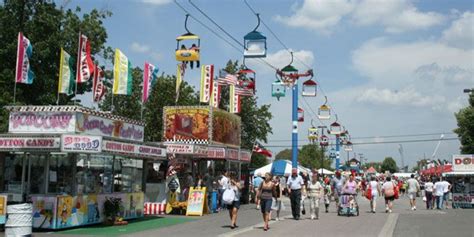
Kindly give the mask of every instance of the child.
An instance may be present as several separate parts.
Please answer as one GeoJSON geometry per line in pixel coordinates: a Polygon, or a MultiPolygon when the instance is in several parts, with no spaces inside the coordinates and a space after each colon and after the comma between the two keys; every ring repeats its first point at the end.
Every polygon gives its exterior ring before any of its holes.
{"type": "Polygon", "coordinates": [[[330,187],[329,185],[325,185],[324,192],[324,200],[325,208],[325,212],[328,213],[328,209],[330,204],[330,200],[331,194],[330,187]]]}

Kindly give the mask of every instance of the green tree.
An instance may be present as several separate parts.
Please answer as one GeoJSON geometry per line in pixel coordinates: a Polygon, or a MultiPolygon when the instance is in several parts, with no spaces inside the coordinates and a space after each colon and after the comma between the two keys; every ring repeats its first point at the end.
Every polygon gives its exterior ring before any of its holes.
{"type": "Polygon", "coordinates": [[[251,158],[250,168],[255,169],[262,167],[268,164],[268,161],[266,156],[260,154],[254,153],[253,154],[251,158]]]}
{"type": "Polygon", "coordinates": [[[385,157],[381,165],[381,171],[383,172],[388,171],[393,174],[394,172],[395,174],[398,170],[398,167],[395,160],[391,157],[385,157]]]}
{"type": "Polygon", "coordinates": [[[474,93],[471,92],[469,96],[469,106],[460,110],[459,112],[455,114],[457,121],[458,128],[455,129],[454,132],[457,133],[461,143],[461,154],[474,154],[474,97],[474,93]]]}
{"type": "Polygon", "coordinates": [[[321,168],[330,169],[332,162],[332,160],[328,157],[324,155],[324,150],[321,148],[316,144],[308,144],[303,146],[299,152],[298,159],[299,164],[305,167],[312,169],[319,169],[321,168]]]}
{"type": "Polygon", "coordinates": [[[275,156],[276,161],[277,160],[291,160],[292,154],[292,150],[290,149],[285,149],[281,151],[275,156]]]}
{"type": "MultiPolygon", "coordinates": [[[[102,21],[112,15],[109,11],[99,11],[95,9],[88,13],[82,14],[80,8],[66,10],[61,7],[57,7],[54,1],[5,0],[0,6],[0,40],[3,44],[0,48],[0,108],[13,103],[13,94],[18,32],[21,31],[29,38],[33,45],[33,54],[30,61],[30,65],[36,76],[32,85],[17,84],[16,104],[43,105],[56,104],[60,53],[61,46],[76,59],[77,53],[78,35],[80,31],[89,37],[91,44],[91,54],[104,53],[107,34],[102,21]]],[[[8,113],[3,108],[0,112],[0,132],[5,132],[7,127],[8,113]]],[[[91,81],[78,88],[78,94],[91,90],[91,81]]],[[[65,104],[71,100],[72,97],[61,97],[60,103],[65,104]]]]}

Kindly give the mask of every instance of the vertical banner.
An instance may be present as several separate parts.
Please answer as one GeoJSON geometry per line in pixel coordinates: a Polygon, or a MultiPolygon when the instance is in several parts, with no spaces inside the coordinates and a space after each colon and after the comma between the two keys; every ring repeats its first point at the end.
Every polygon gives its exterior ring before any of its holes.
{"type": "Polygon", "coordinates": [[[179,98],[180,92],[180,90],[181,84],[184,76],[186,67],[186,63],[185,62],[181,62],[183,63],[177,65],[176,83],[176,96],[175,100],[176,104],[179,98]]]}
{"type": "Polygon", "coordinates": [[[156,82],[156,81],[158,77],[158,73],[159,69],[153,65],[149,63],[145,62],[144,71],[143,86],[142,99],[142,103],[144,103],[147,101],[150,94],[152,88],[156,82]]]}
{"type": "Polygon", "coordinates": [[[214,65],[203,65],[201,69],[201,77],[200,98],[200,102],[205,103],[209,103],[211,98],[211,96],[213,89],[214,65]]]}
{"type": "Polygon", "coordinates": [[[75,78],[75,76],[73,70],[73,58],[62,48],[61,47],[60,60],[59,74],[58,93],[60,93],[69,95],[73,94],[73,89],[75,78]]]}
{"type": "Polygon", "coordinates": [[[131,95],[132,91],[132,79],[131,64],[127,57],[117,48],[115,52],[114,67],[114,75],[113,94],[131,95]]]}
{"type": "Polygon", "coordinates": [[[217,81],[213,81],[212,92],[209,104],[214,107],[217,108],[219,107],[220,99],[221,86],[219,85],[217,81]]]}
{"type": "Polygon", "coordinates": [[[240,111],[240,97],[236,92],[236,86],[234,85],[230,85],[229,90],[229,97],[230,95],[229,102],[229,107],[230,113],[239,113],[240,111]]]}
{"type": "Polygon", "coordinates": [[[79,83],[83,83],[89,80],[92,75],[94,71],[94,64],[91,57],[90,48],[90,43],[88,39],[85,35],[80,34],[79,43],[77,65],[76,78],[76,82],[79,83]]]}
{"type": "Polygon", "coordinates": [[[29,61],[32,55],[33,49],[30,40],[23,35],[22,32],[19,32],[18,37],[17,51],[16,68],[15,83],[32,84],[34,78],[34,74],[31,69],[29,61]]]}
{"type": "Polygon", "coordinates": [[[97,103],[101,101],[103,98],[107,90],[104,83],[104,73],[102,69],[100,67],[96,66],[94,73],[93,86],[93,101],[97,103]]]}

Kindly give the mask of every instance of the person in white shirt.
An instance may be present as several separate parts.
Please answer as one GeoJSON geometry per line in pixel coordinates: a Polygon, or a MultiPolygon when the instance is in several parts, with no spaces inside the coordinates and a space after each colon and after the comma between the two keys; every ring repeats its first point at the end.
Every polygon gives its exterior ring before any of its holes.
{"type": "Polygon", "coordinates": [[[389,175],[386,179],[385,183],[382,186],[382,193],[383,193],[385,197],[386,211],[387,213],[391,213],[393,209],[393,202],[395,198],[395,191],[396,185],[392,180],[390,176],[389,175]]]}
{"type": "Polygon", "coordinates": [[[442,181],[441,181],[443,185],[443,201],[446,209],[448,209],[448,202],[449,194],[451,187],[451,185],[448,181],[444,180],[442,181]]]}
{"type": "Polygon", "coordinates": [[[297,173],[297,169],[293,167],[292,171],[292,175],[287,180],[288,191],[290,195],[292,213],[293,217],[295,220],[299,220],[300,216],[300,208],[301,194],[301,190],[304,184],[304,181],[302,177],[297,173]]]}
{"type": "Polygon", "coordinates": [[[442,209],[443,205],[444,186],[444,185],[441,180],[441,179],[438,178],[434,185],[434,193],[436,200],[436,205],[437,209],[442,209]]]}
{"type": "Polygon", "coordinates": [[[227,177],[228,175],[227,171],[224,171],[222,174],[221,178],[218,181],[219,188],[218,190],[220,206],[218,207],[222,208],[225,208],[225,205],[222,199],[222,196],[224,192],[228,187],[229,185],[229,180],[227,177]]]}
{"type": "Polygon", "coordinates": [[[372,213],[376,213],[376,201],[378,196],[380,196],[381,192],[380,186],[378,182],[376,181],[376,177],[372,175],[371,180],[368,184],[371,190],[371,198],[370,202],[371,206],[371,211],[372,213]]]}
{"type": "Polygon", "coordinates": [[[429,209],[433,209],[433,191],[434,185],[431,181],[431,179],[428,179],[428,180],[424,185],[426,201],[426,208],[429,209]]]}
{"type": "Polygon", "coordinates": [[[418,181],[414,178],[414,174],[411,174],[411,178],[407,180],[407,184],[408,190],[407,190],[409,197],[411,208],[412,210],[416,210],[416,200],[417,192],[420,191],[420,186],[418,181]]]}

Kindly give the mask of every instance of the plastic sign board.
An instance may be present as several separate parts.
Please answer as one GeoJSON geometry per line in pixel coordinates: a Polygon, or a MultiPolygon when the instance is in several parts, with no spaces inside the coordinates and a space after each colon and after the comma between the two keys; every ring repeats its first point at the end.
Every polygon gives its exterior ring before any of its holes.
{"type": "Polygon", "coordinates": [[[453,171],[474,171],[474,155],[453,155],[453,159],[452,166],[453,171]]]}
{"type": "Polygon", "coordinates": [[[6,216],[7,200],[7,196],[5,195],[0,195],[0,224],[5,224],[6,222],[6,216]]]}
{"type": "Polygon", "coordinates": [[[56,149],[60,148],[60,137],[10,137],[6,136],[4,137],[0,137],[0,151],[10,151],[14,150],[23,151],[38,150],[42,150],[49,149],[47,150],[56,149]]]}
{"type": "Polygon", "coordinates": [[[127,155],[136,156],[143,156],[153,158],[162,158],[166,156],[166,151],[164,148],[149,146],[128,143],[105,140],[104,140],[102,144],[102,150],[107,152],[127,155]]]}
{"type": "Polygon", "coordinates": [[[72,135],[66,134],[61,136],[61,151],[64,152],[69,152],[92,153],[100,153],[102,150],[102,137],[100,136],[77,135],[72,135]]]}
{"type": "Polygon", "coordinates": [[[11,112],[9,118],[9,133],[61,133],[74,132],[75,128],[76,118],[74,113],[70,112],[11,112]]]}
{"type": "Polygon", "coordinates": [[[190,188],[186,212],[186,216],[202,216],[203,214],[204,209],[206,202],[207,204],[206,196],[207,196],[206,192],[206,188],[205,187],[203,188],[190,188]]]}

